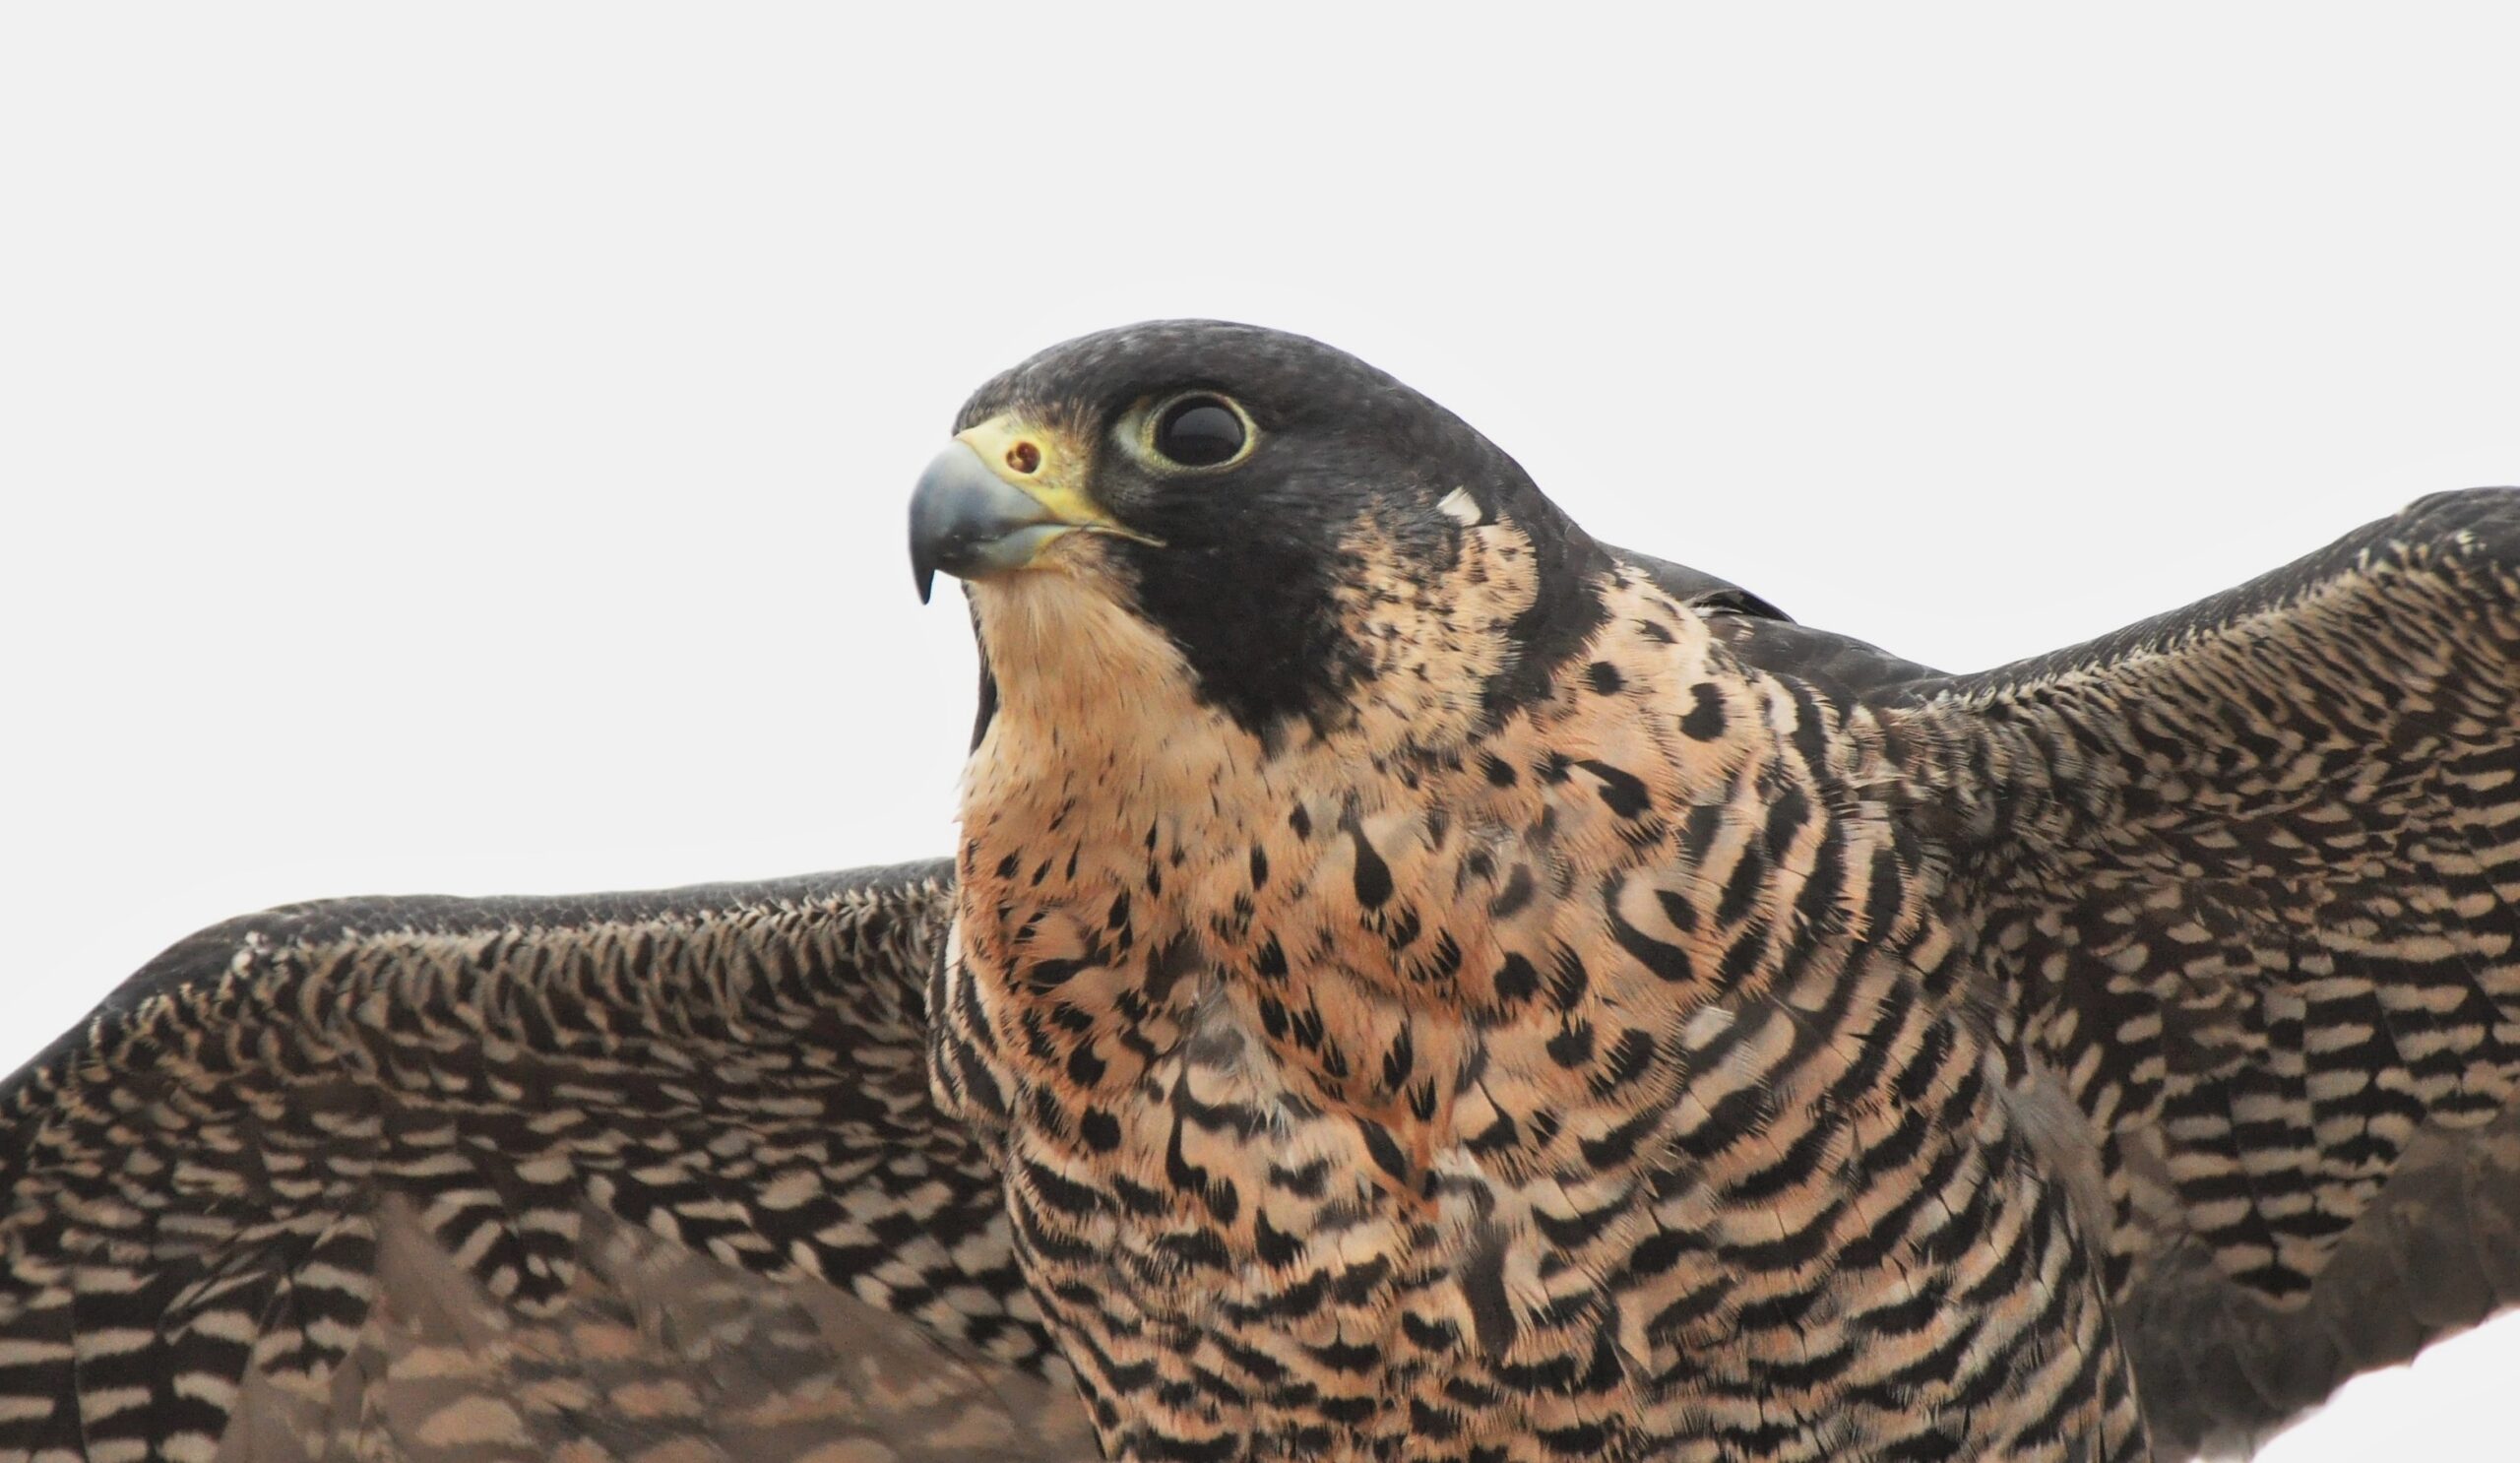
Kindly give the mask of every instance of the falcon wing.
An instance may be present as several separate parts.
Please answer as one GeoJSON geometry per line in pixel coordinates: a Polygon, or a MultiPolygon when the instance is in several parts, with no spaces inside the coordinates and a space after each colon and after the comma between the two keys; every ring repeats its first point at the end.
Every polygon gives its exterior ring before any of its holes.
{"type": "Polygon", "coordinates": [[[1974,936],[1999,1033],[2027,1063],[2022,1113],[2047,1162],[2076,1183],[2088,1240],[2101,1252],[2163,1455],[2247,1444],[2360,1370],[2391,1363],[2520,1299],[2520,490],[2435,496],[2254,583],[2084,646],[1974,676],[1917,678],[1867,692],[1905,785],[1910,818],[1949,856],[1952,905],[1974,936]]]}
{"type": "Polygon", "coordinates": [[[0,1459],[572,1460],[1087,1458],[1095,1455],[1083,1414],[1016,1278],[997,1171],[931,1108],[924,1068],[924,984],[949,917],[950,870],[941,864],[574,901],[380,899],[298,906],[233,921],[178,943],[0,1092],[0,1459]]]}

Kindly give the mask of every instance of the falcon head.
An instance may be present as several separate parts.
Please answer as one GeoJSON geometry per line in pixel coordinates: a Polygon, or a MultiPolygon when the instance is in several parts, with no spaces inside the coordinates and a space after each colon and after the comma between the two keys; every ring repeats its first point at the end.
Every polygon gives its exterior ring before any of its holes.
{"type": "MultiPolygon", "coordinates": [[[[938,569],[967,581],[993,693],[1015,698],[1034,679],[1127,681],[1108,644],[1138,627],[1186,681],[1187,694],[1264,739],[1307,724],[1317,734],[1340,727],[1378,680],[1407,679],[1418,695],[1493,713],[1530,695],[1599,618],[1587,582],[1606,559],[1505,454],[1452,413],[1375,368],[1304,337],[1226,322],[1170,321],[1129,326],[1057,345],[984,384],[960,411],[954,438],[922,475],[910,508],[913,568],[923,599],[938,569]]],[[[1144,688],[1106,683],[1115,696],[1144,688]]]]}

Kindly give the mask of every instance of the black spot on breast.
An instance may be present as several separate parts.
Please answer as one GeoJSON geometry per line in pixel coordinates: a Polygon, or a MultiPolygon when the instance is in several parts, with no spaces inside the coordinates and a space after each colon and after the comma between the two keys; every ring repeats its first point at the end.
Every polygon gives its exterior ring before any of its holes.
{"type": "Polygon", "coordinates": [[[1649,1135],[1659,1130],[1664,1119],[1662,1113],[1649,1109],[1597,1138],[1581,1140],[1579,1148],[1587,1163],[1597,1169],[1606,1171],[1623,1167],[1632,1161],[1639,1146],[1649,1135]]]}
{"type": "Polygon", "coordinates": [[[1863,914],[1863,934],[1874,939],[1896,922],[1901,911],[1906,879],[1896,848],[1887,844],[1876,847],[1868,873],[1863,914]]]}
{"type": "Polygon", "coordinates": [[[1757,846],[1744,846],[1721,892],[1715,918],[1720,926],[1730,926],[1741,921],[1752,909],[1769,871],[1769,861],[1757,846]]]}
{"type": "Polygon", "coordinates": [[[1273,1268],[1282,1268],[1292,1264],[1301,1255],[1302,1247],[1300,1240],[1278,1230],[1271,1224],[1265,1213],[1254,1215],[1254,1238],[1256,1250],[1262,1263],[1273,1268]]]}
{"type": "Polygon", "coordinates": [[[1681,850],[1691,862],[1703,861],[1726,826],[1729,816],[1729,804],[1720,801],[1695,804],[1688,808],[1681,821],[1680,830],[1681,850]]]}
{"type": "Polygon", "coordinates": [[[1595,1091],[1604,1095],[1642,1076],[1651,1066],[1655,1051],[1655,1042],[1652,1033],[1641,1029],[1631,1028],[1622,1031],[1606,1058],[1605,1069],[1596,1081],[1595,1091]]]}
{"type": "MultiPolygon", "coordinates": [[[[1403,1330],[1413,1344],[1422,1350],[1440,1354],[1451,1350],[1459,1344],[1459,1330],[1449,1322],[1427,1320],[1405,1310],[1401,1317],[1403,1330]]],[[[1439,1417],[1420,1403],[1413,1402],[1413,1431],[1437,1438],[1450,1437],[1459,1425],[1449,1414],[1439,1417]]]]}
{"type": "Polygon", "coordinates": [[[1504,1282],[1505,1237],[1492,1229],[1482,1234],[1477,1247],[1466,1257],[1460,1272],[1460,1283],[1470,1307],[1476,1341],[1482,1355],[1501,1357],[1510,1349],[1518,1329],[1504,1282]]]}
{"type": "Polygon", "coordinates": [[[1333,1296],[1341,1304],[1357,1305],[1367,1303],[1389,1278],[1392,1266],[1388,1256],[1379,1256],[1355,1265],[1337,1276],[1333,1284],[1333,1296]]]}
{"type": "Polygon", "coordinates": [[[1520,1131],[1511,1115],[1500,1112],[1488,1127],[1468,1137],[1465,1142],[1469,1150],[1477,1155],[1485,1156],[1509,1150],[1520,1141],[1520,1131]]]}
{"type": "Polygon", "coordinates": [[[1393,1178],[1407,1182],[1410,1175],[1409,1160],[1390,1130],[1382,1124],[1369,1119],[1359,1118],[1357,1124],[1369,1155],[1375,1164],[1393,1178]]]}
{"type": "Polygon", "coordinates": [[[1718,979],[1728,985],[1739,982],[1766,964],[1769,958],[1770,928],[1764,920],[1751,922],[1727,949],[1718,967],[1718,979]]]}
{"type": "Polygon", "coordinates": [[[1205,1194],[1210,1182],[1208,1171],[1204,1167],[1190,1163],[1186,1158],[1183,1147],[1184,1122],[1176,1113],[1167,1139],[1166,1155],[1166,1177],[1177,1191],[1205,1194]]]}
{"type": "Polygon", "coordinates": [[[1317,1159],[1298,1168],[1292,1169],[1272,1164],[1268,1177],[1273,1187],[1303,1199],[1318,1200],[1326,1193],[1331,1165],[1327,1159],[1317,1159]]]}
{"type": "Polygon", "coordinates": [[[1562,1011],[1569,1011],[1582,1001],[1589,989],[1589,974],[1581,958],[1571,946],[1559,945],[1555,952],[1550,987],[1553,1002],[1562,1011]]]}
{"type": "Polygon", "coordinates": [[[1393,881],[1387,864],[1371,845],[1359,826],[1351,821],[1348,828],[1354,851],[1354,888],[1356,899],[1366,909],[1378,908],[1389,899],[1393,891],[1393,881]]]}
{"type": "Polygon", "coordinates": [[[1149,999],[1160,1003],[1166,999],[1182,979],[1197,970],[1201,963],[1201,953],[1197,942],[1186,935],[1178,935],[1148,955],[1143,987],[1149,999]]]}
{"type": "Polygon", "coordinates": [[[1721,694],[1713,684],[1702,682],[1693,687],[1693,707],[1683,718],[1680,725],[1684,734],[1699,740],[1712,740],[1724,734],[1727,723],[1721,694]]]}
{"type": "Polygon", "coordinates": [[[1535,892],[1534,878],[1528,865],[1518,863],[1509,873],[1505,886],[1488,904],[1491,918],[1504,919],[1511,917],[1529,904],[1535,892]]]}
{"type": "Polygon", "coordinates": [[[1397,1091],[1405,1084],[1412,1072],[1415,1058],[1414,1048],[1410,1030],[1404,1026],[1395,1037],[1383,1059],[1383,1085],[1388,1090],[1397,1091]]]}
{"type": "Polygon", "coordinates": [[[1624,770],[1595,758],[1578,764],[1601,781],[1600,796],[1605,804],[1618,817],[1631,819],[1646,811],[1650,804],[1650,797],[1642,781],[1624,770]]]}
{"type": "Polygon", "coordinates": [[[1590,1023],[1576,1022],[1565,1027],[1545,1044],[1548,1054],[1559,1066],[1571,1069],[1590,1061],[1594,1050],[1594,1031],[1590,1023]]]}
{"type": "Polygon", "coordinates": [[[1439,930],[1430,950],[1424,958],[1411,962],[1409,972],[1414,980],[1430,984],[1448,981],[1459,971],[1463,957],[1462,949],[1449,930],[1439,930]]]}
{"type": "Polygon", "coordinates": [[[1024,968],[1024,984],[1035,992],[1054,991],[1087,966],[1085,960],[1069,958],[1037,960],[1024,968]]]}
{"type": "Polygon", "coordinates": [[[1512,766],[1491,754],[1481,754],[1481,769],[1489,784],[1501,788],[1514,786],[1518,779],[1518,774],[1512,766]]]}
{"type": "Polygon", "coordinates": [[[1807,819],[1809,807],[1808,800],[1798,786],[1788,785],[1770,805],[1765,830],[1766,845],[1771,859],[1782,859],[1807,819]]]}
{"type": "MultiPolygon", "coordinates": [[[[1383,1359],[1379,1347],[1359,1343],[1332,1342],[1304,1347],[1305,1354],[1319,1368],[1334,1373],[1360,1376],[1370,1374],[1383,1359]]],[[[1314,1408],[1321,1416],[1343,1426],[1359,1425],[1380,1407],[1379,1401],[1369,1396],[1351,1397],[1324,1395],[1315,1400],[1314,1408]]]]}
{"type": "Polygon", "coordinates": [[[1623,687],[1623,678],[1615,668],[1606,661],[1595,661],[1588,666],[1586,671],[1587,681],[1596,693],[1606,695],[1615,693],[1623,687]]]}
{"type": "MultiPolygon", "coordinates": [[[[1536,1435],[1552,1455],[1570,1458],[1590,1458],[1600,1453],[1609,1445],[1611,1433],[1605,1424],[1588,1422],[1563,1428],[1539,1430],[1536,1435]]],[[[1573,1390],[1596,1392],[1606,1390],[1607,1383],[1599,1386],[1591,1385],[1589,1375],[1584,1382],[1573,1390]]]]}
{"type": "Polygon", "coordinates": [[[1613,938],[1622,950],[1663,981],[1676,984],[1694,980],[1694,964],[1683,947],[1659,940],[1637,928],[1620,912],[1613,888],[1606,892],[1605,906],[1613,938]]]}
{"type": "Polygon", "coordinates": [[[1531,998],[1539,989],[1539,975],[1533,963],[1519,952],[1508,953],[1493,979],[1496,993],[1501,1002],[1517,1002],[1531,998]]]}
{"type": "Polygon", "coordinates": [[[1034,1121],[1040,1127],[1055,1134],[1065,1135],[1068,1125],[1066,1113],[1055,1094],[1045,1087],[1037,1087],[1032,1090],[1034,1121]]]}
{"type": "Polygon", "coordinates": [[[1073,1219],[1089,1218],[1103,1207],[1102,1197],[1094,1191],[1037,1164],[1027,1161],[1021,1166],[1030,1196],[1046,1208],[1073,1219]]]}

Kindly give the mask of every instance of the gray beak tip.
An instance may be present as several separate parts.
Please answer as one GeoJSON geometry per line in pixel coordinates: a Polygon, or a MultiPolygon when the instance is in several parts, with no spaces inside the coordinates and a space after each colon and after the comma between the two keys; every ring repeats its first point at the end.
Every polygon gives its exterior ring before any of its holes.
{"type": "Polygon", "coordinates": [[[921,476],[909,507],[909,541],[914,579],[923,604],[928,603],[937,571],[967,577],[1022,566],[1038,548],[1043,533],[1062,529],[1042,503],[993,474],[967,443],[957,440],[942,450],[921,476]]]}

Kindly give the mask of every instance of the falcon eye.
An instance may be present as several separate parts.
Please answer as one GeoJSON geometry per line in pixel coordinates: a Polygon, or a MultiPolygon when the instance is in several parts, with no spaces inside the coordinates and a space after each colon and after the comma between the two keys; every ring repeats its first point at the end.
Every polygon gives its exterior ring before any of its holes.
{"type": "Polygon", "coordinates": [[[1187,468],[1209,468],[1233,462],[1244,450],[1249,436],[1242,414],[1228,403],[1212,395],[1191,395],[1167,405],[1155,419],[1149,438],[1154,453],[1170,464],[1187,468]]]}

